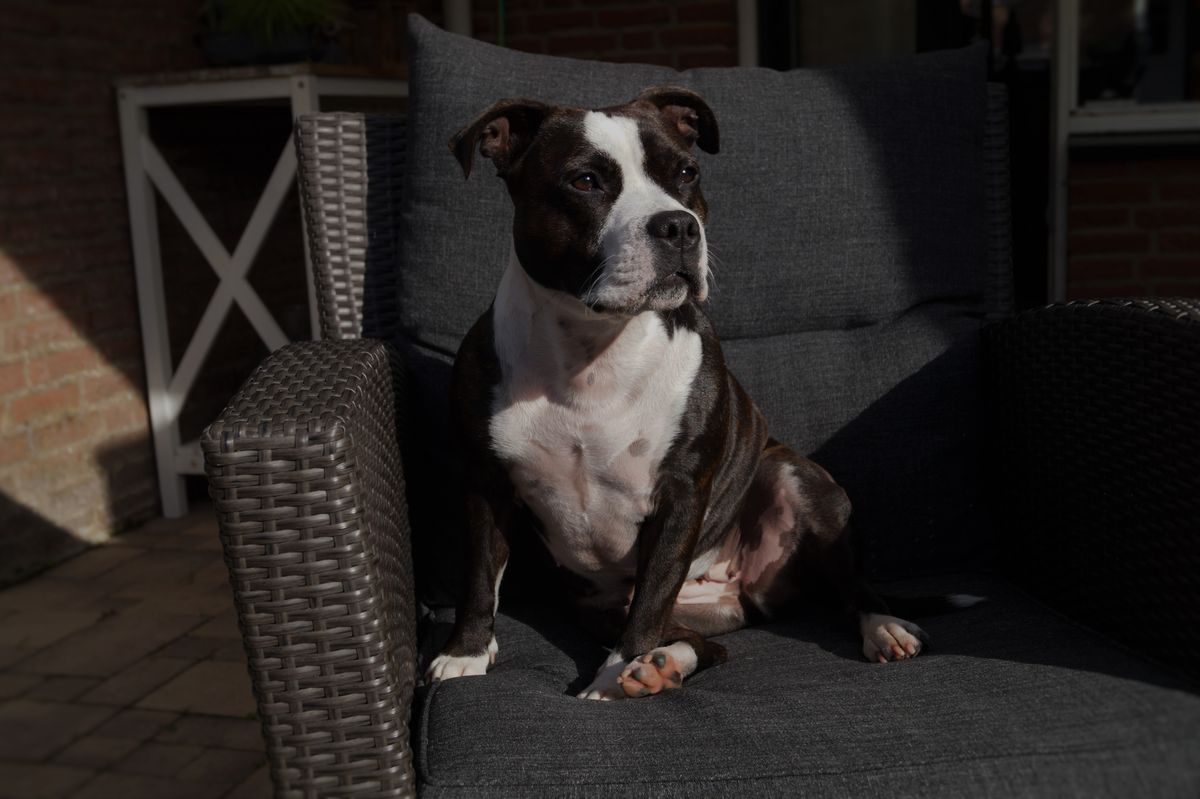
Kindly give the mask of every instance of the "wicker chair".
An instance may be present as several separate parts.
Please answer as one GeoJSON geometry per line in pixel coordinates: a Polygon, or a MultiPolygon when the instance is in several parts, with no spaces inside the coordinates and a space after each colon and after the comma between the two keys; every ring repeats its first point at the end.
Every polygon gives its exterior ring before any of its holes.
{"type": "MultiPolygon", "coordinates": [[[[392,346],[396,227],[393,220],[405,144],[402,118],[323,113],[300,119],[297,130],[303,206],[319,294],[324,341],[293,344],[269,356],[203,437],[206,464],[278,796],[407,796],[416,791],[409,730],[416,672],[415,600],[401,443],[406,428],[403,365],[392,346]]],[[[1040,597],[1150,656],[1200,674],[1200,539],[1193,530],[1200,508],[1200,303],[1194,301],[1109,300],[1050,306],[998,321],[987,334],[990,389],[994,405],[995,478],[1010,531],[1012,571],[1040,597]]],[[[1002,98],[996,97],[992,170],[1007,179],[1002,98]]],[[[1000,275],[1007,266],[1007,204],[1003,191],[993,209],[1000,275]]]]}

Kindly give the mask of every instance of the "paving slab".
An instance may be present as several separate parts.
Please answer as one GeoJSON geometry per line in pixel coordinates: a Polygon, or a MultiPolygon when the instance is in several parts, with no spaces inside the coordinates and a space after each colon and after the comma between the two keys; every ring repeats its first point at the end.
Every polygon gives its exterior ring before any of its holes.
{"type": "Polygon", "coordinates": [[[105,736],[125,738],[141,741],[151,738],[176,721],[179,717],[178,713],[132,708],[117,712],[110,720],[95,729],[95,734],[105,736]]]}
{"type": "Polygon", "coordinates": [[[123,670],[203,622],[202,616],[171,615],[156,617],[149,623],[145,617],[118,613],[109,616],[88,628],[64,639],[19,664],[19,670],[37,673],[82,676],[109,677],[123,670]]]}
{"type": "Polygon", "coordinates": [[[20,695],[44,679],[39,675],[0,672],[0,700],[12,698],[20,695]]]}
{"type": "Polygon", "coordinates": [[[20,609],[0,620],[0,650],[13,647],[27,649],[41,649],[97,622],[103,613],[91,610],[20,609]]]}
{"type": "Polygon", "coordinates": [[[155,652],[156,656],[166,657],[196,661],[212,659],[213,655],[226,643],[219,639],[207,638],[201,638],[188,634],[178,638],[155,652]]]}
{"type": "Polygon", "coordinates": [[[217,783],[232,787],[243,781],[265,762],[265,754],[248,751],[208,748],[176,774],[177,779],[193,782],[217,783]]]}
{"type": "Polygon", "coordinates": [[[155,655],[138,661],[99,684],[78,698],[80,702],[109,705],[121,707],[132,705],[192,665],[195,661],[189,659],[162,657],[155,655]]]}
{"type": "Polygon", "coordinates": [[[0,607],[10,610],[78,610],[83,608],[90,612],[104,611],[131,604],[128,600],[115,602],[107,599],[113,590],[113,586],[99,580],[78,580],[56,579],[42,574],[25,582],[0,590],[0,607]]]}
{"type": "Polygon", "coordinates": [[[205,751],[203,747],[192,744],[170,744],[150,741],[141,744],[131,753],[114,764],[111,770],[117,773],[141,774],[150,776],[171,777],[177,775],[182,769],[195,760],[205,751]]]}
{"type": "Polygon", "coordinates": [[[262,766],[227,795],[224,799],[265,799],[274,795],[274,789],[268,766],[262,766]]]}
{"type": "Polygon", "coordinates": [[[142,555],[144,550],[131,547],[116,547],[105,545],[100,545],[84,551],[83,553],[45,572],[44,578],[84,580],[90,579],[109,571],[122,563],[142,555]]]}
{"type": "Polygon", "coordinates": [[[193,582],[193,578],[207,567],[213,564],[214,558],[213,553],[169,550],[165,551],[150,551],[123,563],[96,579],[116,589],[113,594],[120,596],[131,596],[129,589],[134,586],[155,586],[160,593],[171,594],[173,588],[193,582]]]}
{"type": "Polygon", "coordinates": [[[191,615],[218,616],[233,607],[233,596],[228,586],[187,585],[166,587],[152,584],[138,584],[115,589],[114,596],[130,603],[122,612],[130,614],[155,616],[162,615],[191,615]]]}
{"type": "Polygon", "coordinates": [[[90,770],[62,765],[38,763],[10,763],[0,762],[0,797],[7,799],[55,799],[70,796],[72,791],[92,777],[95,773],[90,770]]]}
{"type": "Polygon", "coordinates": [[[213,638],[237,641],[242,641],[242,636],[237,621],[236,612],[231,608],[232,603],[230,600],[228,610],[213,618],[190,631],[188,635],[204,638],[213,638]]]}
{"type": "Polygon", "coordinates": [[[112,773],[101,773],[73,794],[73,799],[219,799],[224,791],[224,787],[195,783],[185,783],[174,779],[140,775],[112,773]]]}
{"type": "Polygon", "coordinates": [[[113,714],[113,709],[96,706],[86,706],[64,703],[45,702],[19,698],[0,703],[0,760],[41,761],[69,744],[76,738],[90,732],[113,714]]]}
{"type": "Polygon", "coordinates": [[[54,762],[64,765],[100,770],[105,769],[117,761],[125,757],[140,745],[137,740],[95,735],[89,735],[77,740],[53,757],[54,762]]]}
{"type": "Polygon", "coordinates": [[[97,686],[100,682],[99,678],[83,677],[49,677],[24,693],[24,698],[61,702],[73,702],[82,694],[97,686]]]}
{"type": "Polygon", "coordinates": [[[194,665],[137,703],[137,707],[160,710],[202,713],[243,718],[252,716],[257,708],[252,692],[248,673],[244,664],[218,661],[203,661],[194,665]]]}
{"type": "Polygon", "coordinates": [[[15,647],[0,648],[0,669],[12,669],[11,673],[16,673],[18,670],[16,666],[19,662],[29,659],[37,650],[24,647],[15,647]]]}
{"type": "Polygon", "coordinates": [[[239,719],[202,715],[182,715],[178,720],[162,729],[154,738],[159,741],[178,743],[193,743],[208,747],[215,747],[263,753],[265,749],[261,723],[255,719],[239,719]]]}

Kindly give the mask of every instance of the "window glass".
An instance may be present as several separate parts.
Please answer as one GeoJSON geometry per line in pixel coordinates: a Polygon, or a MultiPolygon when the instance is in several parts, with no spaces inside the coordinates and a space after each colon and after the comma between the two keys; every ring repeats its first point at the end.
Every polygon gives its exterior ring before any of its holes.
{"type": "Polygon", "coordinates": [[[1195,0],[1080,0],[1079,104],[1118,103],[1156,103],[1200,100],[1200,34],[1200,3],[1195,0]]]}

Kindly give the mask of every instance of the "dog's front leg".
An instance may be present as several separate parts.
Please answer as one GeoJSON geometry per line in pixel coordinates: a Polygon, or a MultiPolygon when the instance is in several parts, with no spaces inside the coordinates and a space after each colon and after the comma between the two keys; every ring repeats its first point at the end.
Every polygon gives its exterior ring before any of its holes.
{"type": "Polygon", "coordinates": [[[431,663],[426,673],[426,680],[431,682],[465,676],[483,675],[496,658],[498,646],[494,633],[494,622],[499,600],[499,588],[508,557],[507,531],[512,514],[512,496],[492,492],[490,496],[482,492],[470,492],[466,499],[470,556],[462,594],[457,610],[455,624],[451,637],[442,651],[431,663]]]}
{"type": "Polygon", "coordinates": [[[669,478],[661,480],[657,494],[656,511],[642,524],[638,541],[638,569],[635,589],[625,627],[616,647],[597,673],[591,684],[579,694],[580,698],[607,700],[648,695],[679,686],[684,678],[701,668],[723,659],[724,650],[690,630],[669,626],[669,619],[677,596],[689,569],[700,532],[709,495],[707,481],[695,481],[685,478],[669,478]]]}

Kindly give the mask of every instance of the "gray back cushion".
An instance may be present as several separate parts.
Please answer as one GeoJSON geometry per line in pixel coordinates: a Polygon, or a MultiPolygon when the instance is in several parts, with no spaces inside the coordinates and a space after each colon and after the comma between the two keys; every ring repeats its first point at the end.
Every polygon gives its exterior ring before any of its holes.
{"type": "Polygon", "coordinates": [[[720,155],[701,155],[716,285],[707,309],[722,339],[729,364],[767,416],[773,435],[823,464],[849,490],[868,571],[877,576],[902,576],[977,565],[988,532],[978,512],[978,333],[984,310],[985,262],[983,147],[987,97],[984,47],[938,52],[875,66],[783,72],[751,68],[674,70],[654,66],[614,64],[523,54],[450,34],[414,15],[410,20],[411,90],[407,180],[402,206],[398,309],[423,430],[411,447],[409,477],[417,476],[417,505],[429,504],[418,554],[428,576],[458,557],[456,523],[445,512],[450,495],[437,495],[455,468],[443,424],[448,366],[464,334],[491,301],[510,248],[511,206],[503,185],[486,161],[466,181],[446,145],[450,135],[497,99],[514,96],[586,107],[613,106],[656,84],[686,85],[705,96],[722,130],[720,155]]]}

